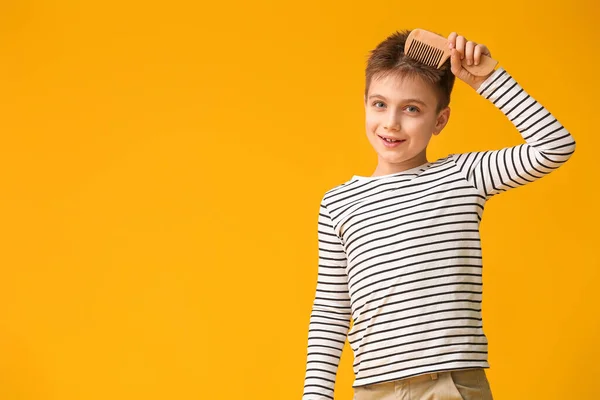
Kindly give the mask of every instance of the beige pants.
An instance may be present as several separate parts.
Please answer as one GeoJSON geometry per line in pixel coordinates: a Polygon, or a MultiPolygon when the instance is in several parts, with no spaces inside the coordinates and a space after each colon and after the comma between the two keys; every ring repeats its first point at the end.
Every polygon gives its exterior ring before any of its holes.
{"type": "Polygon", "coordinates": [[[354,388],[354,395],[353,400],[493,400],[492,394],[486,374],[483,368],[456,370],[425,374],[399,380],[362,386],[354,388]]]}

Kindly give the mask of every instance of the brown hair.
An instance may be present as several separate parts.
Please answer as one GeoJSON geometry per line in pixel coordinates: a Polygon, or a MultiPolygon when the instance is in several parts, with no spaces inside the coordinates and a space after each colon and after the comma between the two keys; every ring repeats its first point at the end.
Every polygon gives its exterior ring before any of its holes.
{"type": "Polygon", "coordinates": [[[404,53],[404,49],[406,40],[411,30],[396,31],[379,44],[375,49],[371,51],[367,62],[365,96],[367,96],[370,85],[373,78],[380,78],[392,74],[404,77],[418,77],[431,85],[438,92],[438,105],[436,111],[437,113],[449,105],[450,101],[450,96],[454,85],[455,77],[451,71],[449,58],[439,69],[428,66],[408,57],[404,53]]]}

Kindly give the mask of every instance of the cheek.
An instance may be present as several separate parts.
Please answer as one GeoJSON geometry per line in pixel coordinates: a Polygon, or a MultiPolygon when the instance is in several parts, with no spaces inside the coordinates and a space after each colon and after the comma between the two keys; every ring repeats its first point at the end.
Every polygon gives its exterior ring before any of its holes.
{"type": "Polygon", "coordinates": [[[419,134],[424,132],[428,132],[431,130],[428,121],[424,118],[405,118],[403,126],[406,130],[415,134],[419,134]]]}
{"type": "Polygon", "coordinates": [[[367,129],[367,130],[371,131],[375,130],[378,126],[379,124],[379,119],[375,116],[371,115],[367,115],[366,118],[365,122],[367,129]]]}

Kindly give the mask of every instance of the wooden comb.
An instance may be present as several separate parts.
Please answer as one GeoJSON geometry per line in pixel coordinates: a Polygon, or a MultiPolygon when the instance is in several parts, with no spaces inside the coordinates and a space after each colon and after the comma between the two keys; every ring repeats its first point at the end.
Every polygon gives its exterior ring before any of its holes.
{"type": "MultiPolygon", "coordinates": [[[[437,34],[421,29],[413,29],[410,33],[405,43],[404,53],[411,58],[429,66],[439,69],[451,55],[448,45],[449,41],[445,38],[437,34]]],[[[462,60],[462,66],[468,71],[474,75],[479,76],[484,76],[492,72],[499,62],[488,56],[481,54],[479,64],[467,65],[466,58],[462,60]]]]}

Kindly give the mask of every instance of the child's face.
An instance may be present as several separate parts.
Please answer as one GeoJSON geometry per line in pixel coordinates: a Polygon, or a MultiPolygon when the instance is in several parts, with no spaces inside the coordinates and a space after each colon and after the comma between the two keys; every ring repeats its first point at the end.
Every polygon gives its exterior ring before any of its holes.
{"type": "Polygon", "coordinates": [[[443,129],[449,117],[450,110],[448,107],[436,114],[438,100],[435,90],[427,83],[418,78],[399,77],[391,74],[384,78],[373,79],[370,85],[368,94],[365,99],[366,123],[367,138],[378,154],[378,170],[383,173],[391,173],[419,166],[426,162],[426,149],[432,134],[437,134],[443,129]],[[405,140],[395,147],[387,147],[379,135],[405,140]]]}

